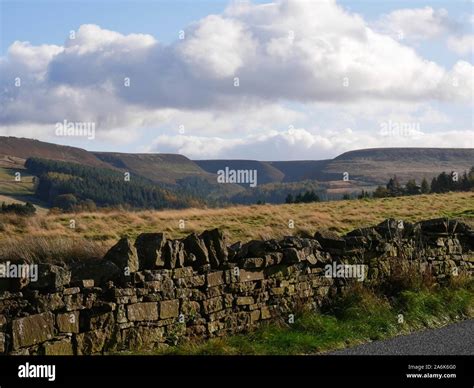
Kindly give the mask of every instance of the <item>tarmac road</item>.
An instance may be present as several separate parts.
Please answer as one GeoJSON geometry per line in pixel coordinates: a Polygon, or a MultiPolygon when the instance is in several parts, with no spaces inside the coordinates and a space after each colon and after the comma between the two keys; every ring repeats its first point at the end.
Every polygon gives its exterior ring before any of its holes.
{"type": "Polygon", "coordinates": [[[474,355],[474,320],[471,319],[449,325],[445,327],[437,329],[430,329],[417,332],[407,335],[398,336],[390,339],[368,343],[328,353],[332,355],[474,355]]]}

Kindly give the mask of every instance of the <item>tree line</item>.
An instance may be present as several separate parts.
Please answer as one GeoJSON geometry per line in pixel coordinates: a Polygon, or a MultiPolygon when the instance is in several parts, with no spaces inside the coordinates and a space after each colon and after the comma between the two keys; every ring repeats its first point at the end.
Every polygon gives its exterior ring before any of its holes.
{"type": "MultiPolygon", "coordinates": [[[[419,185],[418,185],[415,179],[410,179],[405,185],[401,185],[397,177],[395,176],[389,180],[385,186],[378,186],[372,195],[375,198],[394,197],[398,196],[413,195],[435,193],[444,193],[452,191],[469,191],[474,189],[474,167],[472,167],[469,172],[465,171],[460,177],[456,172],[447,173],[443,172],[437,176],[432,178],[430,185],[424,177],[419,185]]],[[[370,193],[362,191],[358,198],[370,197],[370,193]]]]}
{"type": "Polygon", "coordinates": [[[320,201],[320,197],[312,190],[310,191],[306,191],[303,193],[299,193],[295,196],[294,197],[291,193],[287,195],[286,200],[285,198],[285,203],[289,204],[294,203],[305,203],[318,202],[320,201]]]}
{"type": "Polygon", "coordinates": [[[180,196],[162,188],[138,176],[134,176],[127,180],[125,173],[108,169],[92,167],[73,163],[37,158],[29,158],[25,165],[29,172],[39,177],[39,182],[36,188],[35,195],[53,206],[69,211],[84,208],[91,210],[96,206],[105,207],[113,207],[127,205],[133,208],[145,208],[156,209],[185,207],[193,203],[193,199],[185,196],[180,196]]]}
{"type": "Polygon", "coordinates": [[[11,204],[7,204],[3,201],[0,207],[0,213],[3,214],[14,214],[22,216],[30,216],[35,214],[36,213],[36,209],[29,201],[24,204],[15,203],[11,204]]]}
{"type": "Polygon", "coordinates": [[[305,180],[306,181],[292,182],[276,182],[260,184],[253,188],[247,188],[238,193],[228,197],[228,203],[249,204],[262,204],[266,203],[277,204],[285,203],[286,199],[289,194],[294,198],[299,194],[303,195],[306,191],[312,191],[318,195],[322,199],[326,199],[325,191],[321,184],[317,181],[305,180]]]}

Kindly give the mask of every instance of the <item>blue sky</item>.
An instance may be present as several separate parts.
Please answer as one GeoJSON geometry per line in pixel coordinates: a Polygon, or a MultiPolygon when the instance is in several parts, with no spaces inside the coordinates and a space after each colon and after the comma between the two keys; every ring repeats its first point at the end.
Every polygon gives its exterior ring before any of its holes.
{"type": "Polygon", "coordinates": [[[108,29],[121,32],[125,34],[136,32],[148,33],[158,37],[161,41],[170,42],[177,38],[177,31],[194,21],[209,14],[222,12],[226,5],[224,1],[145,1],[76,1],[72,0],[54,1],[2,1],[2,55],[14,40],[27,40],[34,44],[62,44],[69,31],[77,28],[82,24],[96,24],[108,29]]]}
{"type": "Polygon", "coordinates": [[[305,5],[295,7],[293,0],[262,8],[266,1],[253,1],[243,13],[226,11],[230,1],[2,1],[1,14],[2,100],[6,107],[0,114],[0,134],[26,136],[92,149],[125,151],[178,152],[197,158],[220,157],[242,157],[272,159],[300,159],[329,157],[350,149],[375,146],[472,146],[472,71],[472,51],[468,49],[472,38],[472,1],[339,1],[328,5],[315,1],[299,1],[305,5]],[[54,125],[64,120],[94,122],[98,136],[91,142],[79,137],[63,138],[54,135],[54,125]],[[117,89],[115,82],[123,76],[124,69],[134,75],[132,79],[141,89],[117,89]],[[295,48],[289,49],[280,39],[288,25],[296,31],[295,48]],[[354,35],[368,28],[376,34],[363,47],[354,35]],[[352,81],[346,90],[326,83],[328,79],[344,79],[346,73],[352,81]],[[388,59],[381,39],[384,35],[393,39],[393,60],[388,59]],[[325,48],[315,41],[320,38],[331,45],[331,68],[326,68],[325,48]],[[72,47],[67,39],[70,30],[79,31],[81,47],[72,47]],[[395,135],[381,136],[380,129],[388,123],[396,123],[395,135]],[[226,89],[238,72],[243,81],[240,89],[226,89]],[[17,72],[24,82],[21,89],[10,88],[17,72]],[[288,73],[292,81],[278,87],[275,77],[285,78],[288,73]],[[323,30],[317,26],[325,24],[323,13],[335,20],[323,30]],[[186,38],[182,43],[177,39],[180,29],[186,30],[186,38]],[[400,128],[409,128],[410,135],[396,135],[400,128]],[[309,83],[298,77],[296,71],[314,80],[309,83]],[[396,37],[398,30],[404,30],[403,40],[396,37]],[[454,91],[449,84],[453,82],[458,85],[454,91]],[[111,61],[104,60],[105,50],[111,61]],[[176,87],[178,95],[168,90],[176,87]],[[435,78],[437,85],[428,85],[435,78]],[[142,58],[132,63],[130,58],[142,58]]]}
{"type": "MultiPolygon", "coordinates": [[[[24,40],[36,44],[62,44],[70,30],[89,23],[126,34],[136,32],[148,33],[168,43],[176,39],[179,30],[207,15],[221,13],[228,5],[230,1],[220,0],[203,1],[199,0],[138,0],[132,1],[98,0],[57,0],[53,1],[33,0],[1,0],[1,41],[0,54],[4,55],[9,46],[16,40],[24,40]]],[[[382,14],[404,7],[419,8],[430,5],[445,8],[454,19],[462,19],[466,13],[472,13],[472,2],[468,0],[434,1],[399,0],[395,1],[365,0],[346,0],[338,2],[348,9],[363,15],[369,20],[374,20],[382,14]]],[[[252,3],[265,3],[265,0],[256,0],[252,3]]]]}

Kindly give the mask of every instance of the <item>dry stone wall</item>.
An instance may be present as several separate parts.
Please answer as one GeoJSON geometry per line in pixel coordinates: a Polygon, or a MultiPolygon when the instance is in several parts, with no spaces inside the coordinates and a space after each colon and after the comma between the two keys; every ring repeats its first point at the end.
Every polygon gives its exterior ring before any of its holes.
{"type": "Polygon", "coordinates": [[[65,267],[48,264],[38,264],[38,279],[34,282],[27,279],[3,279],[0,284],[0,354],[88,355],[125,350],[144,350],[175,344],[182,338],[205,338],[233,334],[252,329],[262,322],[283,319],[303,306],[318,308],[354,280],[375,283],[389,276],[395,265],[407,265],[413,270],[429,271],[438,282],[465,273],[472,277],[474,266],[474,232],[465,223],[444,219],[429,220],[414,224],[391,219],[373,227],[355,230],[342,237],[330,231],[318,231],[313,238],[286,237],[280,240],[253,241],[228,245],[222,232],[217,229],[206,231],[199,235],[194,233],[183,239],[171,240],[161,233],[147,233],[139,235],[135,242],[123,237],[100,261],[85,262],[65,267]]]}

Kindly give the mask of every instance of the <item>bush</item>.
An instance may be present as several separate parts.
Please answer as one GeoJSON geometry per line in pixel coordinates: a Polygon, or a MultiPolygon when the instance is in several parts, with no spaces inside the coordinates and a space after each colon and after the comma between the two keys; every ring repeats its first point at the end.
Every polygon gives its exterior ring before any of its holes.
{"type": "Polygon", "coordinates": [[[309,190],[311,191],[306,191],[303,193],[298,193],[294,198],[291,193],[286,197],[285,202],[285,203],[289,204],[290,203],[304,203],[319,202],[320,200],[319,196],[316,194],[314,190],[309,190]]]}
{"type": "Polygon", "coordinates": [[[424,270],[420,268],[419,264],[404,261],[397,258],[391,258],[389,261],[390,273],[382,279],[377,285],[378,291],[389,296],[396,296],[405,291],[419,291],[432,289],[436,282],[430,267],[426,267],[424,270]]]}
{"type": "Polygon", "coordinates": [[[343,292],[335,298],[333,302],[332,302],[324,308],[329,313],[339,319],[343,320],[360,319],[368,315],[375,315],[384,316],[389,307],[388,301],[385,298],[377,296],[374,291],[358,283],[354,283],[343,292]]]}
{"type": "Polygon", "coordinates": [[[36,213],[36,209],[32,204],[28,202],[23,205],[19,204],[8,204],[8,205],[3,202],[0,209],[0,212],[6,214],[8,213],[23,216],[30,216],[35,214],[36,213]]]}
{"type": "Polygon", "coordinates": [[[64,211],[71,211],[76,207],[78,202],[76,197],[72,194],[63,194],[57,196],[54,201],[54,205],[52,206],[59,208],[64,211]]]}

